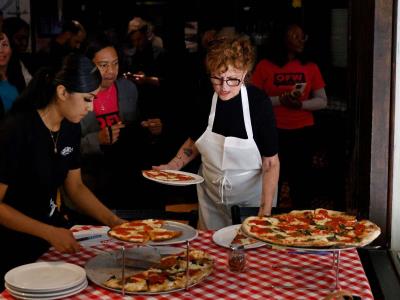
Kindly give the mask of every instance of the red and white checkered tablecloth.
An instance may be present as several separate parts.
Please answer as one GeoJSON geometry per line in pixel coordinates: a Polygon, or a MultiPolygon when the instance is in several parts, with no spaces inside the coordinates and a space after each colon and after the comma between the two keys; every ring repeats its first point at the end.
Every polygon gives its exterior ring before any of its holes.
{"type": "MultiPolygon", "coordinates": [[[[332,252],[317,254],[303,254],[293,253],[289,251],[262,247],[246,251],[247,264],[244,273],[234,273],[229,270],[227,264],[227,255],[229,250],[216,245],[212,240],[213,231],[200,231],[198,237],[191,242],[191,247],[207,251],[215,260],[214,271],[207,279],[186,291],[179,291],[166,294],[146,296],[136,295],[126,295],[123,299],[172,299],[176,300],[187,299],[275,299],[296,299],[319,300],[330,293],[335,284],[336,271],[332,269],[333,257],[332,252]]],[[[354,248],[350,250],[341,250],[340,255],[338,284],[340,289],[350,291],[364,300],[373,299],[372,293],[357,252],[354,248]]],[[[62,254],[51,248],[47,253],[42,256],[41,261],[64,261],[84,266],[87,260],[97,255],[89,249],[85,249],[75,255],[62,254]]],[[[78,299],[82,300],[97,299],[105,300],[110,299],[122,299],[122,295],[90,283],[84,291],[67,299],[78,299]]],[[[112,240],[96,247],[106,250],[119,248],[117,241],[112,240]]],[[[0,294],[0,299],[14,299],[6,290],[0,294]]],[[[86,226],[80,226],[75,230],[87,230],[94,227],[86,226]]]]}

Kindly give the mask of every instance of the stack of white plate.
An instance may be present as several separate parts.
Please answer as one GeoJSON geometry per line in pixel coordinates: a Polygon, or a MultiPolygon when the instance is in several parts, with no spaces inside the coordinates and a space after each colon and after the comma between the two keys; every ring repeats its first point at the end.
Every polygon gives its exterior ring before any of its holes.
{"type": "Polygon", "coordinates": [[[5,286],[11,295],[19,299],[41,299],[46,300],[55,299],[59,299],[73,295],[80,292],[86,288],[88,284],[85,271],[82,267],[72,264],[64,262],[38,262],[36,263],[28,264],[17,267],[7,272],[5,276],[5,286]]]}

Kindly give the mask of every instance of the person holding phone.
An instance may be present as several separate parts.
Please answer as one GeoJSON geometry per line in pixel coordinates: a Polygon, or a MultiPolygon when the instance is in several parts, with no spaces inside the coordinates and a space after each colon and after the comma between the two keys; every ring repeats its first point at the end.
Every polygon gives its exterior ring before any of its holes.
{"type": "Polygon", "coordinates": [[[117,51],[112,40],[104,34],[100,34],[89,41],[86,54],[100,70],[102,80],[99,92],[96,97],[93,111],[88,113],[81,122],[82,128],[82,135],[81,148],[83,164],[83,177],[89,186],[107,206],[114,208],[133,208],[133,202],[126,200],[126,195],[130,193],[133,185],[138,189],[143,185],[138,183],[142,181],[141,170],[143,162],[140,158],[145,150],[144,141],[147,140],[147,135],[157,136],[161,134],[163,125],[160,118],[140,119],[137,85],[130,80],[123,78],[118,78],[119,70],[119,59],[117,51]]]}
{"type": "Polygon", "coordinates": [[[252,77],[252,84],[264,90],[271,99],[274,109],[279,138],[279,156],[281,163],[281,169],[279,183],[279,191],[281,191],[282,184],[285,180],[289,183],[290,196],[294,208],[311,208],[312,190],[311,179],[313,133],[314,122],[313,111],[325,108],[327,104],[327,97],[324,88],[325,84],[319,69],[315,63],[311,62],[307,54],[304,50],[307,38],[301,26],[293,23],[281,24],[274,30],[271,42],[265,58],[258,63],[252,77]]]}

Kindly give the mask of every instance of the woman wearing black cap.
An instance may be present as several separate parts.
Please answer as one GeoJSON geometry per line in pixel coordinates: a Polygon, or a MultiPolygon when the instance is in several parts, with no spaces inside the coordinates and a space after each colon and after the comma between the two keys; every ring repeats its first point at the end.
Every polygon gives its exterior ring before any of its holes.
{"type": "Polygon", "coordinates": [[[93,103],[101,81],[101,74],[89,59],[81,55],[74,54],[67,56],[60,71],[56,73],[43,69],[37,73],[26,89],[16,101],[0,129],[0,234],[3,247],[0,266],[0,279],[10,269],[18,265],[34,261],[51,246],[60,252],[73,253],[79,250],[80,246],[74,238],[59,210],[56,201],[57,190],[62,184],[76,206],[82,211],[98,221],[111,227],[123,222],[103,205],[88,189],[82,182],[80,170],[80,121],[93,107],[93,103]]]}

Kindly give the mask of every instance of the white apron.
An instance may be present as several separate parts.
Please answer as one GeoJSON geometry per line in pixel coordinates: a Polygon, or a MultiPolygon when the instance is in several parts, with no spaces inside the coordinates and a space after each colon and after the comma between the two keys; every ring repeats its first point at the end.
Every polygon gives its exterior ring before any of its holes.
{"type": "Polygon", "coordinates": [[[247,92],[245,85],[241,86],[241,96],[244,120],[247,135],[248,139],[243,139],[235,137],[225,137],[219,134],[212,132],[218,95],[214,93],[208,122],[208,126],[206,130],[195,144],[201,155],[202,161],[199,174],[204,177],[204,182],[196,186],[199,202],[199,228],[204,229],[219,229],[226,226],[231,225],[231,214],[230,210],[231,206],[237,204],[241,206],[260,206],[262,183],[262,158],[253,137],[247,92]]]}

